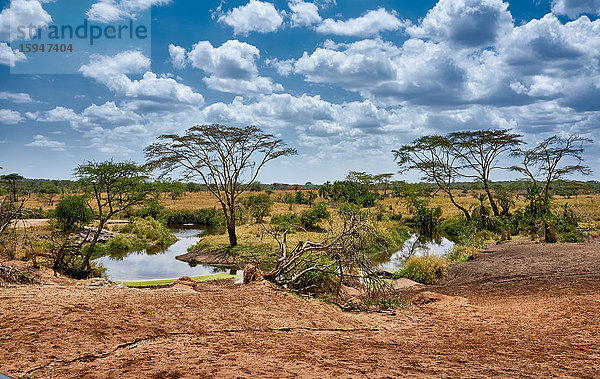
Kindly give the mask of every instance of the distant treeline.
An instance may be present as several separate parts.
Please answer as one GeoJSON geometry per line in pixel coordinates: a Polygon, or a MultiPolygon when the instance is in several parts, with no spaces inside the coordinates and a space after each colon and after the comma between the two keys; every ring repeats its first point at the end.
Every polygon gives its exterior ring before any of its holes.
{"type": "MultiPolygon", "coordinates": [[[[63,194],[78,193],[82,191],[78,182],[70,180],[24,179],[17,183],[17,191],[18,195],[40,194],[59,195],[63,194]]],[[[600,193],[600,182],[593,180],[588,181],[555,181],[550,188],[552,193],[557,196],[570,197],[585,194],[600,193]]],[[[311,190],[318,191],[323,185],[308,182],[304,184],[271,183],[273,184],[254,183],[249,187],[249,191],[300,191],[311,190]]],[[[180,182],[170,182],[163,185],[163,192],[170,194],[174,199],[186,192],[193,192],[208,191],[207,187],[203,184],[191,182],[184,183],[180,182]]],[[[494,184],[499,185],[510,191],[524,191],[531,184],[525,180],[495,182],[494,184]]],[[[475,191],[483,189],[481,183],[466,182],[452,183],[452,188],[458,190],[475,191]]],[[[373,183],[371,188],[382,191],[387,191],[392,194],[391,190],[401,182],[393,181],[387,183],[373,183]]],[[[0,182],[0,195],[6,195],[10,193],[10,185],[5,182],[0,182]]],[[[435,185],[430,183],[421,183],[426,188],[435,189],[435,185]]]]}

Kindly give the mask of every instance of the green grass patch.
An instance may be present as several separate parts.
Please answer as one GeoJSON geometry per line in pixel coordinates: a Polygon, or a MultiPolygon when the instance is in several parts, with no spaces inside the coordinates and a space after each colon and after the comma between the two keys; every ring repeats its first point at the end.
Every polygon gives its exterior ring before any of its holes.
{"type": "MultiPolygon", "coordinates": [[[[115,281],[116,284],[122,283],[128,287],[144,287],[167,286],[172,284],[178,279],[174,278],[172,279],[146,280],[128,281],[115,281]]],[[[219,273],[219,274],[196,276],[192,277],[195,281],[199,282],[215,280],[223,279],[238,278],[242,276],[238,275],[231,275],[227,273],[219,273]]]]}
{"type": "Polygon", "coordinates": [[[427,256],[412,256],[407,259],[404,266],[401,270],[395,272],[394,275],[396,278],[400,278],[404,277],[423,284],[436,284],[442,279],[446,272],[449,262],[445,257],[427,256]]]}
{"type": "Polygon", "coordinates": [[[447,254],[447,257],[450,262],[465,262],[471,259],[478,253],[478,249],[476,247],[472,246],[459,245],[455,245],[453,249],[447,254]]]}

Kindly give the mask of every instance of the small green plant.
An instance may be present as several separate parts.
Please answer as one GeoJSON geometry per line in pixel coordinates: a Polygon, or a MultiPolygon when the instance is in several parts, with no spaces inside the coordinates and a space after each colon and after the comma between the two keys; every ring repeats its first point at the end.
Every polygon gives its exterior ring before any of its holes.
{"type": "Polygon", "coordinates": [[[446,258],[442,257],[431,256],[412,256],[407,259],[404,266],[401,270],[395,272],[394,275],[396,278],[400,278],[404,277],[423,284],[434,284],[440,281],[445,274],[448,266],[448,262],[446,258]]]}
{"type": "Polygon", "coordinates": [[[271,217],[270,223],[278,226],[282,230],[288,230],[288,232],[292,233],[296,231],[300,225],[300,220],[297,214],[290,213],[284,214],[278,214],[271,217]]]}

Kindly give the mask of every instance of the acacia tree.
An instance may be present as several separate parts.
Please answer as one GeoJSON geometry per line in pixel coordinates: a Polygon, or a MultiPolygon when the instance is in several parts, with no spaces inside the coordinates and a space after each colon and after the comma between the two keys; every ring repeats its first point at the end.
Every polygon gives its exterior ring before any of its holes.
{"type": "Polygon", "coordinates": [[[95,246],[102,232],[104,225],[116,214],[136,205],[143,203],[155,188],[148,180],[146,168],[130,161],[119,162],[115,163],[111,160],[102,162],[87,162],[75,168],[74,174],[90,197],[91,201],[90,208],[95,210],[99,220],[99,224],[87,249],[82,255],[82,259],[78,268],[74,268],[70,274],[77,277],[86,277],[91,270],[90,261],[95,246]]]}
{"type": "Polygon", "coordinates": [[[465,169],[470,170],[461,172],[462,176],[473,179],[482,183],[486,192],[490,205],[495,216],[499,216],[500,212],[490,188],[490,175],[493,170],[505,168],[498,165],[498,159],[500,155],[509,152],[513,152],[522,142],[521,135],[512,133],[507,129],[494,129],[492,130],[464,131],[449,133],[448,138],[450,144],[452,155],[459,158],[465,169]]]}
{"type": "Polygon", "coordinates": [[[192,126],[182,136],[170,134],[158,137],[159,141],[145,148],[148,168],[162,170],[163,175],[180,169],[187,178],[199,176],[210,192],[219,202],[225,215],[230,245],[237,246],[237,238],[235,230],[236,216],[236,203],[238,198],[256,179],[261,168],[268,162],[279,157],[296,154],[296,150],[287,147],[283,141],[270,134],[265,133],[255,126],[249,126],[241,128],[229,127],[217,124],[192,126]]]}
{"type": "Polygon", "coordinates": [[[387,198],[387,191],[388,191],[391,180],[391,178],[395,175],[392,173],[382,173],[380,174],[376,174],[374,177],[374,181],[378,184],[383,186],[384,193],[383,196],[387,198]]]}
{"type": "Polygon", "coordinates": [[[17,182],[24,179],[24,177],[16,173],[13,173],[9,174],[0,176],[0,179],[6,181],[9,185],[11,189],[12,196],[12,200],[13,202],[17,202],[17,195],[16,191],[17,187],[17,182]]]}
{"type": "Polygon", "coordinates": [[[533,188],[539,190],[539,195],[542,201],[543,213],[548,212],[550,199],[549,190],[552,183],[565,177],[577,173],[588,175],[592,173],[588,166],[583,165],[583,144],[594,142],[590,139],[574,135],[565,138],[555,135],[546,139],[531,149],[516,151],[514,155],[522,156],[522,166],[514,166],[510,169],[522,173],[532,182],[533,188]],[[565,164],[565,160],[570,162],[565,164]]]}
{"type": "Polygon", "coordinates": [[[458,203],[452,193],[451,189],[457,178],[461,176],[460,170],[461,166],[458,163],[458,157],[453,154],[453,148],[448,138],[441,136],[425,136],[415,140],[410,144],[403,146],[397,150],[392,151],[400,168],[400,172],[404,172],[408,170],[419,170],[423,175],[422,180],[436,185],[438,189],[447,194],[453,205],[463,212],[467,220],[471,220],[471,216],[467,208],[458,203]]]}

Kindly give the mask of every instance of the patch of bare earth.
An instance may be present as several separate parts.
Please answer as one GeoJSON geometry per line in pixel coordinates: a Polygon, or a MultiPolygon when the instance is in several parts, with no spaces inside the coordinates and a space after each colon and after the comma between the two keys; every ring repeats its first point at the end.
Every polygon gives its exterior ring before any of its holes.
{"type": "Polygon", "coordinates": [[[184,280],[170,289],[131,289],[114,286],[89,286],[90,282],[69,283],[64,281],[51,285],[21,285],[0,288],[0,347],[0,372],[15,377],[210,377],[220,375],[240,377],[343,376],[388,377],[393,376],[428,377],[526,377],[555,376],[600,377],[600,240],[583,244],[552,245],[512,242],[491,247],[472,261],[452,266],[445,286],[407,287],[413,299],[412,305],[398,311],[394,316],[374,313],[345,313],[333,306],[288,295],[263,282],[246,285],[234,285],[227,281],[200,283],[191,287],[184,280]]]}

